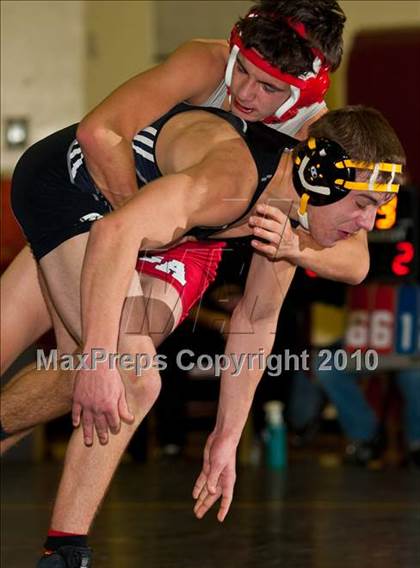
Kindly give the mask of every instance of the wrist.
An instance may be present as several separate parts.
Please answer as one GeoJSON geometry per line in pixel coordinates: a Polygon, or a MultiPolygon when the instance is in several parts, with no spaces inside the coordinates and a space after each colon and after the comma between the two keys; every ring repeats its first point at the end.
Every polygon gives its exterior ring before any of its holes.
{"type": "Polygon", "coordinates": [[[220,439],[223,439],[223,441],[228,442],[233,446],[236,447],[238,446],[241,436],[243,428],[236,426],[225,424],[220,423],[218,419],[215,427],[213,431],[213,435],[220,439]]]}
{"type": "Polygon", "coordinates": [[[117,349],[110,345],[101,344],[100,342],[96,342],[95,344],[91,343],[86,343],[82,348],[81,353],[85,361],[89,368],[93,369],[106,367],[110,367],[112,363],[117,357],[117,349]]]}
{"type": "Polygon", "coordinates": [[[302,266],[304,262],[304,254],[302,249],[301,251],[298,247],[295,249],[291,249],[287,251],[278,258],[276,260],[280,261],[284,260],[289,262],[293,265],[302,267],[302,266]]]}
{"type": "Polygon", "coordinates": [[[310,260],[310,255],[311,247],[313,251],[314,242],[306,231],[299,227],[294,230],[297,241],[296,246],[292,247],[285,256],[286,260],[302,268],[308,268],[307,264],[310,260]]]}

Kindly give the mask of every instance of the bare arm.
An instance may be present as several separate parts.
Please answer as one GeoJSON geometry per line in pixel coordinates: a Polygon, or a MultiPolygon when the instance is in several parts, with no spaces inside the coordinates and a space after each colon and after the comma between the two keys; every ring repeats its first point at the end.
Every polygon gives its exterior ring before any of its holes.
{"type": "Polygon", "coordinates": [[[184,99],[198,104],[204,101],[222,78],[225,62],[225,51],[220,44],[191,41],[177,49],[164,63],[140,74],[123,84],[82,120],[78,128],[77,137],[83,150],[88,168],[96,184],[104,193],[114,206],[119,206],[137,191],[137,186],[131,142],[134,135],[184,99]]]}
{"type": "Polygon", "coordinates": [[[148,184],[122,207],[96,222],[91,229],[84,262],[81,281],[82,319],[82,335],[85,348],[98,347],[113,351],[117,346],[119,322],[122,306],[134,271],[138,250],[155,249],[174,242],[182,236],[192,227],[198,225],[217,225],[227,223],[240,214],[256,183],[256,175],[254,165],[243,142],[239,138],[223,143],[218,143],[216,148],[210,149],[203,161],[180,172],[166,175],[148,184]],[[223,206],[223,200],[238,196],[245,198],[237,201],[228,208],[223,206]]]}
{"type": "Polygon", "coordinates": [[[360,231],[355,235],[345,240],[337,242],[333,247],[327,248],[320,247],[307,232],[300,228],[293,230],[287,217],[276,207],[261,204],[257,208],[257,215],[249,219],[254,235],[266,242],[256,240],[251,243],[255,249],[273,259],[283,258],[303,268],[312,270],[322,277],[355,285],[363,281],[369,271],[369,254],[366,231],[360,231]]]}
{"type": "MultiPolygon", "coordinates": [[[[229,221],[241,212],[240,205],[228,209],[220,206],[223,198],[240,194],[245,186],[250,194],[255,183],[254,167],[249,159],[250,168],[244,167],[244,146],[240,139],[216,146],[199,164],[179,173],[167,175],[147,185],[123,207],[95,223],[91,229],[83,267],[81,282],[82,327],[83,351],[89,354],[92,349],[100,348],[109,353],[115,353],[117,349],[120,319],[124,300],[133,275],[139,249],[156,248],[175,241],[191,227],[197,225],[218,225],[229,221]],[[239,153],[235,154],[234,148],[240,148],[239,153]]],[[[77,375],[73,404],[73,422],[76,427],[79,423],[82,411],[86,443],[93,443],[93,423],[105,444],[107,437],[108,423],[113,431],[118,431],[120,422],[115,402],[121,398],[121,380],[117,371],[111,371],[104,366],[95,372],[82,371],[77,375]],[[106,397],[102,396],[102,391],[106,391],[106,397]]]]}
{"type": "Polygon", "coordinates": [[[320,248],[308,233],[301,229],[297,230],[299,238],[299,249],[296,255],[290,255],[289,260],[302,268],[309,269],[317,273],[321,277],[354,285],[361,283],[366,277],[369,270],[369,266],[370,262],[366,231],[361,230],[356,234],[346,240],[338,241],[332,248],[320,248]]]}
{"type": "Polygon", "coordinates": [[[135,267],[138,250],[156,248],[175,241],[188,230],[194,217],[195,209],[199,204],[194,199],[188,200],[188,196],[197,196],[201,191],[191,191],[197,180],[193,172],[185,172],[178,174],[168,175],[149,184],[117,211],[96,222],[91,229],[84,262],[81,283],[82,315],[82,332],[85,349],[101,347],[112,353],[117,348],[119,324],[122,307],[135,267]]]}
{"type": "MultiPolygon", "coordinates": [[[[297,268],[287,261],[273,262],[259,255],[254,255],[251,265],[243,298],[233,312],[226,348],[226,353],[257,353],[262,351],[266,358],[271,352],[275,335],[280,310],[297,268]]],[[[254,370],[245,364],[241,373],[238,377],[232,377],[230,372],[222,374],[220,395],[216,426],[216,430],[224,435],[234,438],[238,443],[249,412],[256,388],[265,369],[256,364],[254,370]]]]}
{"type": "MultiPolygon", "coordinates": [[[[264,367],[256,364],[254,370],[247,360],[238,376],[234,376],[232,367],[222,374],[220,393],[216,425],[206,445],[203,468],[194,488],[193,497],[197,500],[194,510],[197,517],[201,518],[218,499],[222,497],[218,517],[219,521],[223,521],[229,509],[232,499],[235,480],[235,462],[236,450],[252,404],[256,388],[263,374],[264,367]]],[[[295,266],[284,260],[273,262],[259,255],[253,256],[244,296],[233,313],[229,337],[226,348],[226,354],[244,355],[263,352],[265,357],[269,355],[273,345],[279,312],[295,272],[295,266]]]]}

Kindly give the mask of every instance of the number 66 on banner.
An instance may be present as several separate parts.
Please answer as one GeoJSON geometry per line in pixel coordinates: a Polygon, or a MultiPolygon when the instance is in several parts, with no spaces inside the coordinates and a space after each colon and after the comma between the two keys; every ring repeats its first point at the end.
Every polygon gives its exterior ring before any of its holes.
{"type": "Polygon", "coordinates": [[[352,351],[359,349],[375,349],[378,353],[385,354],[396,352],[400,354],[415,354],[419,349],[420,288],[416,286],[406,286],[396,287],[385,285],[371,285],[351,288],[348,302],[349,312],[345,340],[347,350],[352,351]]]}

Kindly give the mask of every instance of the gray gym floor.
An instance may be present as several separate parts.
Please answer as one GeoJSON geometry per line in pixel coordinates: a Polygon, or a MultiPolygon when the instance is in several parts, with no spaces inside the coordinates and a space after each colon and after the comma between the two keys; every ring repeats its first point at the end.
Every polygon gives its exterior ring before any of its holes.
{"type": "MultiPolygon", "coordinates": [[[[196,520],[192,513],[191,489],[201,464],[197,461],[180,460],[173,463],[152,463],[144,465],[122,464],[95,523],[90,542],[95,551],[95,568],[246,568],[267,567],[302,568],[418,568],[420,564],[420,470],[408,469],[395,469],[372,471],[349,467],[323,468],[313,462],[292,464],[285,474],[252,467],[240,468],[233,507],[224,524],[218,524],[213,511],[202,521],[196,520]]],[[[61,467],[56,464],[33,465],[21,463],[5,462],[2,468],[2,566],[9,568],[34,567],[48,526],[50,508],[61,467]]]]}

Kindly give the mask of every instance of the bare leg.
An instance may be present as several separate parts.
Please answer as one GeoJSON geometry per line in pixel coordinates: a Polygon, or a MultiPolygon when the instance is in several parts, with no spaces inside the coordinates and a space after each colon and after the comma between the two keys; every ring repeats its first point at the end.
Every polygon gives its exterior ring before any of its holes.
{"type": "MultiPolygon", "coordinates": [[[[13,419],[9,420],[8,414],[14,412],[9,408],[9,401],[7,401],[5,405],[5,399],[4,395],[8,389],[12,389],[19,384],[22,379],[25,375],[33,370],[33,364],[27,366],[19,372],[2,388],[0,400],[0,417],[2,425],[10,435],[8,438],[0,441],[0,457],[8,450],[33,431],[34,429],[25,424],[22,424],[20,420],[12,426],[13,422],[13,419]],[[4,426],[6,422],[7,427],[4,426]]],[[[25,398],[26,396],[26,390],[25,392],[25,398]]]]}
{"type": "Polygon", "coordinates": [[[8,438],[5,439],[0,442],[0,456],[2,456],[11,448],[16,445],[19,441],[25,437],[33,431],[33,427],[28,429],[14,434],[8,438]]]}
{"type": "MultiPolygon", "coordinates": [[[[65,466],[53,515],[52,527],[59,530],[83,534],[87,532],[121,456],[136,427],[151,408],[160,390],[160,376],[155,368],[144,372],[142,379],[132,373],[122,373],[127,397],[136,418],[135,423],[131,425],[123,424],[119,434],[111,437],[108,446],[101,446],[96,439],[94,446],[89,448],[84,445],[81,429],[76,430],[73,435],[67,452],[65,466]]],[[[64,243],[40,262],[45,275],[54,306],[65,324],[67,330],[73,337],[80,337],[80,276],[87,235],[82,235],[64,243]]],[[[155,355],[152,339],[144,334],[148,331],[148,318],[140,317],[142,323],[138,333],[132,322],[132,318],[137,318],[142,307],[149,312],[151,317],[163,317],[162,305],[172,296],[177,300],[170,309],[176,307],[179,316],[180,308],[176,292],[173,288],[171,293],[165,295],[164,302],[157,300],[146,302],[137,298],[131,299],[127,304],[130,314],[122,318],[130,332],[121,334],[119,351],[134,354],[140,352],[155,355]],[[157,306],[156,311],[152,307],[157,306]]],[[[163,325],[153,322],[154,329],[162,329],[166,334],[176,322],[176,315],[171,323],[166,312],[163,325]]],[[[54,323],[58,339],[64,336],[62,330],[63,324],[57,319],[54,323]]]]}
{"type": "MultiPolygon", "coordinates": [[[[126,388],[126,394],[129,406],[135,417],[135,423],[128,425],[123,423],[120,431],[116,436],[111,435],[107,446],[101,446],[96,438],[92,447],[85,447],[83,440],[83,433],[80,428],[74,431],[67,452],[64,470],[53,514],[51,527],[57,530],[79,534],[87,533],[121,457],[134,431],[153,405],[160,391],[160,378],[157,370],[153,368],[142,372],[140,377],[133,372],[121,372],[126,388]]],[[[178,294],[173,289],[165,292],[165,302],[159,299],[147,299],[143,297],[129,298],[125,306],[122,322],[128,332],[120,334],[119,353],[146,353],[153,357],[156,353],[151,337],[147,334],[147,327],[164,330],[162,334],[154,333],[155,341],[159,343],[178,321],[180,314],[178,310],[178,318],[174,318],[171,313],[178,302],[178,294]],[[171,297],[174,301],[169,306],[165,305],[171,297]]],[[[146,278],[145,289],[150,284],[146,278]]],[[[158,288],[161,284],[159,280],[156,284],[158,288]]]]}
{"type": "MultiPolygon", "coordinates": [[[[73,374],[69,371],[39,371],[32,365],[29,371],[13,379],[13,384],[8,384],[1,394],[1,421],[4,429],[8,434],[20,433],[35,426],[49,421],[70,412],[73,387],[73,374]]],[[[3,453],[3,442],[0,446],[3,453]]]]}
{"type": "Polygon", "coordinates": [[[39,285],[36,264],[28,247],[25,247],[14,260],[1,277],[1,373],[3,374],[19,355],[51,327],[52,323],[39,285]]]}
{"type": "MultiPolygon", "coordinates": [[[[16,434],[0,442],[0,451],[1,455],[32,431],[32,427],[49,421],[70,412],[74,378],[70,371],[38,370],[32,365],[27,367],[7,383],[1,393],[1,417],[2,425],[8,433],[16,434]]],[[[177,293],[171,286],[149,276],[141,275],[141,282],[146,298],[146,318],[154,332],[150,335],[156,348],[173,329],[181,314],[181,306],[177,293]]],[[[127,326],[127,333],[142,333],[141,320],[144,316],[143,297],[128,299],[123,326],[127,326]]],[[[49,301],[48,308],[55,323],[56,333],[60,333],[59,342],[65,353],[72,353],[76,348],[76,343],[61,324],[57,314],[49,301]]],[[[40,275],[40,282],[43,283],[43,279],[40,275]]]]}
{"type": "MultiPolygon", "coordinates": [[[[48,370],[37,370],[35,365],[30,365],[8,383],[1,392],[1,422],[7,432],[14,433],[48,421],[69,412],[71,405],[71,399],[73,388],[74,373],[70,371],[48,370]]],[[[62,352],[73,353],[77,348],[77,344],[62,325],[58,326],[59,319],[53,308],[49,306],[52,319],[59,334],[58,341],[62,348],[62,352]]]]}
{"type": "MultiPolygon", "coordinates": [[[[0,442],[0,451],[1,455],[26,435],[32,431],[32,427],[63,415],[70,411],[74,377],[74,373],[70,371],[48,370],[37,370],[35,365],[30,365],[10,381],[3,389],[1,395],[1,423],[6,432],[17,434],[0,442]]],[[[53,306],[48,300],[42,275],[40,275],[39,281],[46,298],[45,304],[48,308],[51,319],[54,323],[56,331],[56,338],[64,353],[73,353],[77,347],[76,343],[63,326],[53,306]]]]}
{"type": "MultiPolygon", "coordinates": [[[[160,377],[156,370],[152,369],[143,373],[142,378],[136,377],[134,373],[123,372],[127,399],[131,411],[135,416],[135,422],[129,425],[123,422],[120,432],[116,435],[111,435],[107,445],[101,446],[96,438],[92,447],[85,447],[83,440],[83,431],[79,428],[74,431],[67,452],[63,474],[54,508],[51,524],[52,529],[79,534],[87,534],[89,529],[123,453],[137,427],[152,407],[160,391],[160,377]]],[[[150,339],[144,338],[144,341],[137,341],[135,345],[121,344],[121,349],[126,353],[144,352],[153,353],[150,339]]]]}

